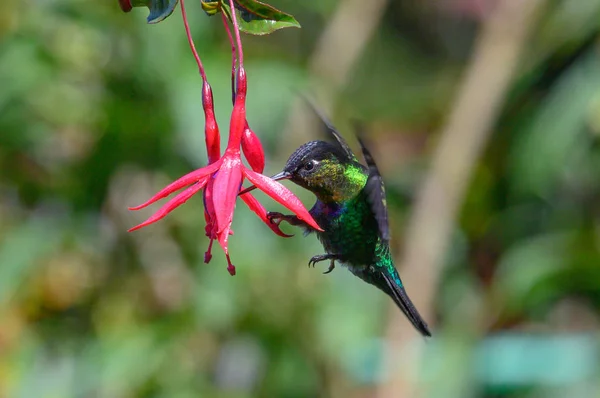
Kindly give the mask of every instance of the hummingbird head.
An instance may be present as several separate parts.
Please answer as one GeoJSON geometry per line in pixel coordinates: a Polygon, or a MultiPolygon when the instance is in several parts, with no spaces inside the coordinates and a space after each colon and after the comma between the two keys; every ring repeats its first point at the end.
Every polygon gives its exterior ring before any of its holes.
{"type": "MultiPolygon", "coordinates": [[[[344,139],[329,121],[309,99],[305,98],[322,122],[326,130],[335,141],[330,143],[325,141],[311,141],[299,147],[289,158],[282,172],[270,177],[275,180],[281,180],[288,179],[300,186],[311,191],[323,202],[341,202],[355,197],[366,185],[369,175],[369,171],[366,167],[359,163],[344,139]]],[[[256,186],[252,186],[238,193],[242,195],[253,190],[256,186]]]]}
{"type": "Polygon", "coordinates": [[[339,146],[323,141],[311,141],[298,148],[289,158],[282,172],[272,177],[276,180],[288,179],[300,186],[309,190],[324,202],[341,201],[351,198],[363,188],[367,179],[367,171],[365,167],[347,155],[339,146]]]}

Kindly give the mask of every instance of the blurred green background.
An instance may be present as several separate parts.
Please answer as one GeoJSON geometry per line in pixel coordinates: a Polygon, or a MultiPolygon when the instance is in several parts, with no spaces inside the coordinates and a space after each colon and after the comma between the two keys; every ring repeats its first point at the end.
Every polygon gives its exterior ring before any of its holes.
{"type": "MultiPolygon", "coordinates": [[[[50,0],[42,1],[3,0],[0,5],[0,397],[291,397],[402,397],[378,392],[397,372],[410,374],[422,397],[600,397],[600,0],[547,0],[540,9],[484,153],[477,164],[448,247],[432,309],[425,309],[435,337],[425,343],[419,363],[405,362],[400,350],[394,370],[385,363],[388,318],[402,316],[390,310],[390,299],[339,267],[328,277],[306,267],[308,259],[322,250],[314,237],[283,239],[272,234],[244,205],[237,206],[229,248],[239,274],[229,277],[223,253],[216,247],[211,264],[202,263],[206,245],[201,197],[195,197],[161,222],[130,235],[126,230],[144,220],[156,207],[138,212],[127,211],[172,180],[206,163],[199,77],[186,41],[179,11],[158,25],[145,25],[146,9],[122,14],[117,1],[50,0]]],[[[400,255],[407,217],[457,93],[486,12],[496,1],[395,0],[388,2],[374,32],[335,98],[334,120],[344,127],[350,118],[364,119],[387,186],[395,250],[400,255]]],[[[267,150],[267,175],[279,170],[292,150],[288,114],[297,93],[312,77],[308,67],[316,44],[344,0],[299,1],[273,0],[272,4],[296,16],[304,29],[288,29],[263,37],[243,36],[249,81],[248,120],[267,150]]],[[[186,3],[193,33],[215,95],[217,118],[225,133],[231,108],[229,85],[230,51],[219,18],[207,18],[197,2],[186,3]]],[[[419,297],[419,280],[406,281],[409,295],[419,297]]],[[[423,343],[406,320],[400,320],[417,345],[423,343]]],[[[271,199],[258,195],[269,210],[281,209],[271,199]]],[[[313,197],[292,187],[310,207],[313,197]]],[[[318,131],[305,131],[306,138],[319,139],[318,131]]]]}

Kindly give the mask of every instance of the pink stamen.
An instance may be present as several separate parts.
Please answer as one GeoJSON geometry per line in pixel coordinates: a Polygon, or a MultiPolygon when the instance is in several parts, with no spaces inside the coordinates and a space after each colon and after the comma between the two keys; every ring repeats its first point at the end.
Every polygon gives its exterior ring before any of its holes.
{"type": "Polygon", "coordinates": [[[230,257],[228,253],[226,253],[226,257],[228,265],[227,269],[231,276],[235,276],[236,274],[236,270],[235,266],[231,263],[230,257]]]}
{"type": "Polygon", "coordinates": [[[207,250],[204,255],[204,261],[207,265],[209,263],[212,258],[212,254],[211,253],[214,240],[215,239],[210,239],[209,245],[207,250]]]}

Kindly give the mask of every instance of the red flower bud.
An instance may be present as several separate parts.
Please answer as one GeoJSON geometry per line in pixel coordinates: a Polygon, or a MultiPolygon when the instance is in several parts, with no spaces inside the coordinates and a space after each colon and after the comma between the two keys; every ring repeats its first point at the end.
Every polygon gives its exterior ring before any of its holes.
{"type": "Polygon", "coordinates": [[[215,118],[213,102],[213,96],[211,88],[208,82],[204,81],[202,89],[202,100],[205,117],[205,139],[209,163],[215,163],[220,157],[220,137],[218,125],[215,118]]]}
{"type": "Polygon", "coordinates": [[[262,173],[264,169],[265,164],[265,160],[264,153],[262,145],[260,141],[256,135],[250,128],[246,121],[246,127],[243,133],[241,144],[242,149],[248,163],[254,172],[262,173]]]}

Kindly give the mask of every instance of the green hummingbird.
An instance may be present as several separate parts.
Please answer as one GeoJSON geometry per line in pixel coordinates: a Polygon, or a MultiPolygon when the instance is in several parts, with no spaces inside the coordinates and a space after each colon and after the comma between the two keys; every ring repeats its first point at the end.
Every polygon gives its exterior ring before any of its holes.
{"type": "MultiPolygon", "coordinates": [[[[324,141],[311,141],[298,148],[289,158],[282,172],[270,177],[275,180],[288,179],[315,194],[317,200],[309,212],[324,232],[316,231],[294,215],[286,215],[276,212],[269,212],[267,216],[270,221],[278,225],[284,220],[292,225],[305,227],[305,235],[315,232],[327,253],[311,257],[309,266],[322,261],[329,261],[329,268],[323,273],[330,273],[335,267],[335,261],[345,265],[356,276],[381,290],[390,296],[416,329],[424,336],[431,336],[430,330],[408,296],[393,261],[389,245],[390,238],[384,184],[375,162],[360,136],[358,138],[367,167],[360,163],[340,134],[326,118],[309,102],[335,141],[332,143],[324,141]]],[[[253,186],[240,192],[242,194],[254,190],[253,186]]]]}

